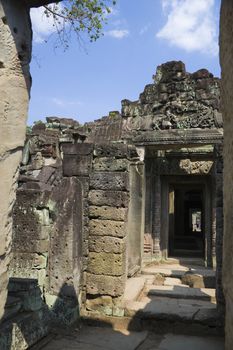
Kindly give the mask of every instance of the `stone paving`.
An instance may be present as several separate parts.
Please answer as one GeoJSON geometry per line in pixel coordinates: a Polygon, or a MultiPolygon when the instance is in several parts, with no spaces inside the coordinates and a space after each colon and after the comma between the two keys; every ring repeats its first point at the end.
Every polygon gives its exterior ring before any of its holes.
{"type": "Polygon", "coordinates": [[[164,264],[151,266],[143,269],[143,275],[128,280],[124,298],[125,316],[129,319],[129,324],[124,324],[124,317],[118,325],[113,323],[109,328],[99,327],[97,322],[96,327],[91,327],[87,324],[76,330],[54,336],[47,344],[43,344],[35,349],[52,350],[141,350],[224,350],[224,339],[218,331],[218,325],[216,321],[218,317],[215,298],[215,290],[204,286],[206,281],[203,276],[208,278],[207,283],[213,282],[215,272],[200,266],[184,266],[180,264],[164,264]],[[139,321],[141,328],[132,328],[135,320],[139,321]],[[183,278],[186,273],[190,274],[188,280],[183,278]],[[201,287],[199,288],[191,288],[192,283],[201,287]],[[188,281],[188,285],[182,282],[188,281]]]}
{"type": "Polygon", "coordinates": [[[166,334],[164,335],[156,335],[150,332],[142,331],[144,332],[126,332],[128,331],[121,332],[108,328],[90,327],[86,326],[78,331],[74,331],[66,335],[57,335],[49,344],[42,346],[38,346],[34,349],[41,350],[39,349],[48,350],[224,350],[224,342],[222,338],[218,337],[202,337],[183,335],[166,334]]]}

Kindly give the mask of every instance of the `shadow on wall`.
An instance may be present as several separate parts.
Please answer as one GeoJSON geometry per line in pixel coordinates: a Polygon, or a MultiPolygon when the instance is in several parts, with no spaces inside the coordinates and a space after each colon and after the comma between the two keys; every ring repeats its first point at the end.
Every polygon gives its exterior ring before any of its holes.
{"type": "Polygon", "coordinates": [[[0,334],[0,350],[6,350],[15,349],[20,350],[28,348],[37,342],[48,334],[52,327],[60,327],[65,328],[69,326],[79,319],[79,304],[77,296],[73,286],[63,285],[58,295],[47,295],[45,300],[36,279],[16,278],[11,278],[8,287],[8,297],[4,315],[1,321],[0,334]]]}

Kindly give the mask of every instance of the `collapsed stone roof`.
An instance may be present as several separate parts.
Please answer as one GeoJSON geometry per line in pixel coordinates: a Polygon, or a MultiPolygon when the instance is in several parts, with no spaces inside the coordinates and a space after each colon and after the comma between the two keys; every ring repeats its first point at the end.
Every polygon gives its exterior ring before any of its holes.
{"type": "Polygon", "coordinates": [[[161,135],[161,131],[176,130],[185,130],[222,129],[222,116],[220,112],[220,79],[213,76],[207,69],[201,69],[194,73],[188,73],[185,68],[185,64],[180,61],[171,61],[158,66],[156,73],[153,77],[153,83],[145,86],[144,90],[140,95],[138,101],[123,100],[121,113],[117,111],[110,112],[108,116],[104,117],[93,122],[85,123],[82,127],[78,122],[71,119],[52,117],[47,118],[47,128],[60,130],[64,138],[96,143],[101,142],[132,140],[149,132],[154,137],[157,133],[161,135]]]}

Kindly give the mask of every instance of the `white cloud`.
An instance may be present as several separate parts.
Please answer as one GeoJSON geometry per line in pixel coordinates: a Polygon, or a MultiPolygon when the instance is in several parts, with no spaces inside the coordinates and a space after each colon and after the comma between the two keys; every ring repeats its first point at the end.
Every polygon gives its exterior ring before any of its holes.
{"type": "Polygon", "coordinates": [[[116,29],[114,30],[110,30],[106,32],[105,31],[105,35],[118,39],[123,39],[125,37],[129,36],[129,31],[125,29],[116,29]]]}
{"type": "MultiPolygon", "coordinates": [[[[43,43],[48,37],[49,36],[57,31],[56,26],[54,26],[54,21],[52,17],[47,17],[44,12],[44,7],[40,7],[38,8],[32,8],[30,13],[32,22],[33,36],[33,38],[34,42],[39,43],[43,43]]],[[[61,10],[61,5],[57,5],[61,10]]]]}
{"type": "Polygon", "coordinates": [[[75,100],[74,101],[62,99],[61,98],[53,97],[52,99],[51,97],[51,102],[57,106],[62,107],[64,107],[79,106],[83,104],[79,101],[75,100]]]}
{"type": "Polygon", "coordinates": [[[151,25],[151,23],[146,24],[144,27],[143,26],[139,32],[140,35],[142,35],[146,33],[149,29],[151,25]]]}
{"type": "Polygon", "coordinates": [[[183,49],[189,52],[196,51],[218,55],[217,32],[217,22],[214,16],[214,0],[162,0],[162,5],[164,12],[167,17],[167,21],[163,28],[156,34],[158,38],[167,40],[170,44],[183,49]]]}

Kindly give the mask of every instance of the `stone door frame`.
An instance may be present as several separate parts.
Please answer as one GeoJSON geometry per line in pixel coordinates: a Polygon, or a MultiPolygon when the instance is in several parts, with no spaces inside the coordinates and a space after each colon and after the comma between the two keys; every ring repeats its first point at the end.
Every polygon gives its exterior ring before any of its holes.
{"type": "Polygon", "coordinates": [[[214,213],[213,206],[214,202],[212,192],[213,194],[212,181],[211,176],[202,176],[188,175],[184,176],[168,175],[161,176],[161,221],[160,242],[160,246],[162,258],[169,258],[169,189],[171,185],[198,185],[203,188],[204,198],[204,221],[205,243],[205,255],[204,259],[206,265],[210,267],[213,266],[213,257],[212,250],[213,238],[215,235],[213,231],[213,226],[212,222],[216,219],[213,217],[214,213]]]}

